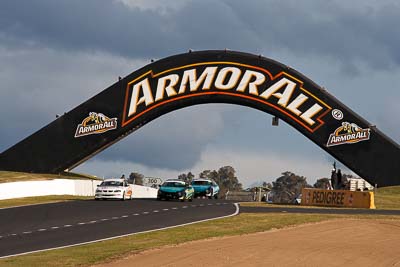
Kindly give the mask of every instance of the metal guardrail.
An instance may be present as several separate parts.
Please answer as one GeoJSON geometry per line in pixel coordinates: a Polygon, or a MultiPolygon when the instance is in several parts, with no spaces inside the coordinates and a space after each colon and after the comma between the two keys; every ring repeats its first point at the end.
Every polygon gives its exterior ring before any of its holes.
{"type": "Polygon", "coordinates": [[[225,199],[227,200],[244,201],[244,202],[251,201],[255,201],[256,198],[257,200],[255,193],[253,192],[236,192],[228,191],[226,194],[225,199]]]}

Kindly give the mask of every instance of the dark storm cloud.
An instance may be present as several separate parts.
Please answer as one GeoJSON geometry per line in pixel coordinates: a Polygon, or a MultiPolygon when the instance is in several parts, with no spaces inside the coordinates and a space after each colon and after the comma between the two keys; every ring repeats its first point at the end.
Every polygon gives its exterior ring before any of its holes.
{"type": "MultiPolygon", "coordinates": [[[[0,2],[0,89],[1,113],[0,124],[7,127],[0,127],[0,151],[6,148],[44,126],[55,118],[55,114],[67,111],[108,86],[120,75],[127,74],[148,62],[148,58],[158,58],[187,51],[190,47],[196,50],[225,48],[263,54],[268,57],[283,55],[287,61],[301,66],[301,70],[315,75],[320,69],[329,74],[322,81],[329,81],[330,71],[336,72],[337,62],[342,69],[352,74],[365,65],[370,68],[360,74],[365,81],[348,85],[351,74],[338,84],[338,76],[332,75],[331,88],[338,88],[334,95],[348,94],[347,103],[365,113],[370,102],[374,102],[375,88],[382,88],[381,79],[377,79],[376,86],[372,88],[368,78],[371,67],[385,70],[400,64],[400,36],[396,28],[400,23],[400,9],[398,5],[377,1],[375,6],[367,5],[362,1],[346,6],[345,1],[247,1],[239,0],[213,1],[209,0],[189,1],[179,8],[164,10],[132,8],[116,1],[106,0],[72,0],[64,1],[44,0],[26,1],[4,0],[0,2]],[[139,65],[117,63],[123,58],[131,60],[144,59],[139,65]],[[369,101],[354,99],[354,95],[361,95],[369,101]],[[318,60],[317,64],[309,64],[311,59],[318,60]]],[[[287,127],[273,130],[262,124],[270,125],[270,118],[262,114],[245,112],[238,107],[226,113],[224,107],[201,123],[199,114],[205,110],[195,106],[191,111],[172,113],[145,127],[99,155],[98,159],[129,161],[153,167],[179,169],[190,168],[197,162],[207,145],[215,143],[220,146],[235,146],[239,152],[243,147],[257,152],[262,150],[289,151],[292,146],[308,152],[309,141],[300,142],[296,132],[288,136],[285,146],[280,147],[279,142],[272,141],[263,146],[258,143],[262,138],[279,139],[285,132],[287,127]],[[239,118],[230,114],[235,112],[245,114],[239,118]]],[[[392,110],[397,111],[397,103],[393,103],[392,110]]],[[[388,75],[387,88],[391,87],[388,75]]],[[[397,124],[391,128],[398,130],[397,124]]]]}
{"type": "Polygon", "coordinates": [[[144,58],[164,56],[185,51],[189,48],[202,49],[221,49],[225,48],[270,54],[277,49],[285,49],[297,54],[326,56],[339,61],[351,70],[357,61],[366,62],[371,66],[388,67],[400,63],[400,53],[398,49],[400,40],[396,25],[400,25],[400,6],[382,1],[373,6],[361,3],[353,5],[345,5],[337,1],[244,1],[240,0],[218,1],[203,0],[189,2],[181,8],[170,10],[166,13],[151,9],[130,8],[117,1],[95,0],[80,1],[76,0],[62,1],[43,0],[39,1],[0,1],[0,38],[5,42],[24,42],[28,45],[41,45],[66,49],[101,50],[125,56],[144,58]]]}
{"type": "Polygon", "coordinates": [[[215,141],[217,136],[224,126],[223,119],[221,114],[231,109],[230,107],[215,105],[202,105],[195,107],[190,107],[180,111],[169,113],[148,124],[123,140],[114,145],[102,153],[98,155],[98,159],[114,161],[122,161],[126,160],[152,167],[178,170],[182,170],[194,166],[200,159],[201,153],[209,143],[215,141]]]}
{"type": "Polygon", "coordinates": [[[157,54],[160,48],[161,41],[169,43],[174,40],[166,28],[167,21],[160,15],[150,10],[129,9],[121,3],[105,0],[89,0],[85,1],[75,0],[61,1],[40,0],[36,1],[0,1],[0,26],[1,38],[11,44],[22,42],[30,46],[46,46],[71,50],[84,50],[91,51],[100,50],[128,56],[141,56],[157,54]]]}

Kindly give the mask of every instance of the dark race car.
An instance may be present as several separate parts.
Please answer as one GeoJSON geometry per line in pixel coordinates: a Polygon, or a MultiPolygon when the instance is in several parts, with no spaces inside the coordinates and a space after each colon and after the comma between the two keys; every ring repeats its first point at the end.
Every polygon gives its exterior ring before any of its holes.
{"type": "Polygon", "coordinates": [[[193,180],[192,181],[192,186],[194,189],[194,193],[195,197],[200,197],[205,196],[209,198],[213,198],[217,199],[220,188],[219,187],[213,180],[209,179],[195,179],[193,180]]]}
{"type": "Polygon", "coordinates": [[[157,198],[159,200],[166,199],[164,200],[174,199],[178,199],[182,201],[183,201],[187,200],[192,201],[194,197],[194,191],[193,187],[185,183],[184,181],[175,179],[170,179],[166,181],[165,181],[160,187],[158,191],[157,198]]]}

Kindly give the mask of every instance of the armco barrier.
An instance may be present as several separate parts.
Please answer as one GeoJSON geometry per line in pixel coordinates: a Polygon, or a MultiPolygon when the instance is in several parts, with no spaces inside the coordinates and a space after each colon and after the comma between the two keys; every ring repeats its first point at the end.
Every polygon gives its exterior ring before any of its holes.
{"type": "Polygon", "coordinates": [[[301,205],[308,206],[322,206],[343,207],[364,208],[375,209],[374,198],[374,192],[369,192],[341,190],[326,190],[318,189],[304,188],[302,191],[302,196],[301,205]]]}
{"type": "MultiPolygon", "coordinates": [[[[61,179],[52,179],[54,180],[32,181],[5,183],[0,183],[0,200],[17,198],[52,195],[64,195],[87,196],[93,196],[97,187],[102,181],[96,180],[83,180],[61,179]]],[[[133,185],[133,198],[157,198],[157,189],[138,185],[133,185]]]]}
{"type": "Polygon", "coordinates": [[[253,192],[241,192],[229,191],[228,193],[227,191],[225,198],[226,200],[243,201],[254,201],[256,197],[255,196],[253,192]]]}

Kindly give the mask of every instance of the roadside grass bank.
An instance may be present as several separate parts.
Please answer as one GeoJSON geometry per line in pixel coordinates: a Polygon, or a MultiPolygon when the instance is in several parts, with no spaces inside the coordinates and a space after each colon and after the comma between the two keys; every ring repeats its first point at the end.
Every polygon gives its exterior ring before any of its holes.
{"type": "Polygon", "coordinates": [[[400,209],[400,186],[391,186],[393,187],[378,188],[376,193],[375,196],[375,204],[378,210],[379,209],[400,209]]]}
{"type": "Polygon", "coordinates": [[[74,173],[70,172],[65,172],[58,174],[42,174],[28,173],[18,172],[0,171],[0,183],[18,182],[27,181],[38,181],[42,180],[61,179],[83,179],[98,180],[102,180],[97,177],[85,174],[74,173]]]}
{"type": "Polygon", "coordinates": [[[4,208],[21,206],[37,204],[53,203],[58,202],[69,201],[84,200],[93,199],[93,197],[82,196],[62,195],[52,195],[48,196],[42,196],[32,197],[20,198],[12,199],[0,200],[0,208],[4,208]]]}
{"type": "Polygon", "coordinates": [[[274,229],[280,229],[308,223],[314,223],[336,219],[350,219],[399,220],[399,216],[381,216],[363,215],[349,216],[337,215],[299,214],[284,214],[280,213],[264,214],[244,213],[237,216],[206,222],[154,232],[134,235],[126,237],[84,245],[42,252],[2,259],[0,261],[0,266],[89,266],[100,263],[111,262],[124,257],[130,254],[141,252],[145,250],[158,248],[198,240],[262,232],[274,229]]]}

